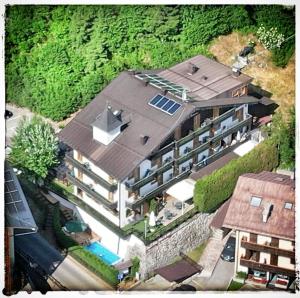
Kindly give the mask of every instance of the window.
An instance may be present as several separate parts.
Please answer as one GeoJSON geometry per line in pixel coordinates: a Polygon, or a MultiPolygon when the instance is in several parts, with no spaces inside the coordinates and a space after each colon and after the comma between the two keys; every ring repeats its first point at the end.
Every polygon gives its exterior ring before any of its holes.
{"type": "Polygon", "coordinates": [[[284,207],[286,209],[287,209],[291,210],[293,206],[293,204],[288,202],[285,202],[284,207]]]}
{"type": "Polygon", "coordinates": [[[248,87],[244,86],[243,87],[236,89],[232,91],[232,97],[237,97],[247,94],[247,88],[248,87]]]}
{"type": "Polygon", "coordinates": [[[259,207],[261,203],[261,201],[262,199],[258,197],[252,196],[251,199],[250,205],[252,206],[259,207]]]}
{"type": "Polygon", "coordinates": [[[83,196],[83,191],[79,188],[77,188],[77,195],[81,197],[83,196]]]}

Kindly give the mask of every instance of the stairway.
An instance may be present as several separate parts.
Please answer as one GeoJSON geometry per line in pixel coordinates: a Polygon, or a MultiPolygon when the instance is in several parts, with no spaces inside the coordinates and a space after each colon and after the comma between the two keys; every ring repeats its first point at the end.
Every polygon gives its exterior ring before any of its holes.
{"type": "Polygon", "coordinates": [[[214,229],[213,233],[212,238],[216,240],[220,240],[221,241],[223,239],[224,235],[224,233],[222,229],[214,229]]]}

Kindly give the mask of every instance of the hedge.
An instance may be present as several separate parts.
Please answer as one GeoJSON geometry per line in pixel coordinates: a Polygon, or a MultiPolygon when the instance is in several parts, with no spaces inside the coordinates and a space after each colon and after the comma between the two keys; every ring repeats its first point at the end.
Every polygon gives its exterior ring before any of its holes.
{"type": "Polygon", "coordinates": [[[60,221],[60,213],[59,204],[58,202],[55,206],[53,213],[53,228],[55,235],[57,241],[60,247],[63,248],[67,249],[73,246],[77,246],[77,242],[75,241],[70,237],[65,234],[62,230],[62,229],[60,221]]]}
{"type": "Polygon", "coordinates": [[[220,205],[222,203],[232,195],[239,176],[245,173],[258,173],[265,170],[268,171],[272,171],[278,164],[278,152],[276,144],[270,140],[266,140],[242,157],[231,161],[225,166],[215,171],[211,174],[197,181],[194,191],[194,203],[200,212],[214,212],[220,205]]]}
{"type": "Polygon", "coordinates": [[[104,262],[95,255],[82,247],[78,246],[76,246],[69,249],[69,255],[70,255],[86,267],[97,275],[102,279],[111,285],[115,287],[118,283],[117,274],[118,276],[118,270],[104,262]]]}

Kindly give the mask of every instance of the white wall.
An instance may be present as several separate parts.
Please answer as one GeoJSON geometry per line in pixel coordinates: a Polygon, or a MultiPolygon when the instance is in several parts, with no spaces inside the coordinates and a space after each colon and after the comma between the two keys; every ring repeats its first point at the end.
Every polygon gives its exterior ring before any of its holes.
{"type": "Polygon", "coordinates": [[[165,160],[169,157],[175,158],[174,157],[174,151],[173,150],[166,153],[163,155],[162,156],[162,162],[163,164],[165,160]]]}
{"type": "Polygon", "coordinates": [[[199,141],[202,142],[203,142],[204,137],[208,137],[210,133],[211,132],[207,131],[206,132],[200,135],[199,136],[199,141]]]}
{"type": "Polygon", "coordinates": [[[93,126],[93,139],[94,139],[101,143],[105,145],[108,145],[113,140],[120,134],[120,127],[118,127],[110,132],[108,133],[102,130],[97,127],[93,126]]]}
{"type": "Polygon", "coordinates": [[[209,149],[205,150],[199,153],[198,156],[198,161],[199,163],[202,159],[204,155],[205,156],[208,157],[209,155],[209,149]]]}
{"type": "Polygon", "coordinates": [[[92,198],[88,197],[86,193],[84,191],[82,200],[87,204],[100,213],[108,219],[115,224],[119,226],[119,217],[118,215],[114,215],[109,209],[107,209],[100,203],[95,202],[92,198]]]}
{"type": "Polygon", "coordinates": [[[109,196],[109,191],[100,185],[95,181],[89,177],[87,175],[83,174],[83,182],[88,185],[92,184],[94,188],[94,190],[100,194],[101,195],[108,200],[109,196]]]}
{"type": "Polygon", "coordinates": [[[233,122],[232,116],[230,116],[230,117],[222,121],[221,124],[220,128],[222,129],[225,125],[227,130],[233,122]]]}
{"type": "Polygon", "coordinates": [[[163,183],[164,183],[170,180],[171,178],[170,179],[170,174],[173,173],[173,169],[172,168],[167,171],[163,173],[163,183]]]}
{"type": "Polygon", "coordinates": [[[265,263],[266,260],[266,264],[270,264],[270,260],[271,256],[269,253],[261,252],[260,253],[260,257],[259,262],[261,263],[265,263]]]}
{"type": "Polygon", "coordinates": [[[289,250],[293,250],[293,248],[292,241],[287,240],[279,239],[279,248],[289,250]]]}
{"type": "Polygon", "coordinates": [[[236,246],[235,265],[235,272],[240,272],[240,271],[248,273],[248,267],[242,266],[241,267],[240,262],[241,256],[245,256],[246,252],[246,249],[241,247],[241,241],[242,237],[246,237],[249,242],[250,237],[250,233],[241,231],[236,231],[236,246]]]}
{"type": "Polygon", "coordinates": [[[151,161],[147,159],[143,161],[140,165],[140,179],[142,179],[143,178],[145,174],[148,169],[151,169],[151,161]]]}
{"type": "Polygon", "coordinates": [[[259,235],[257,237],[257,243],[263,245],[265,245],[266,242],[270,243],[271,241],[271,237],[259,235]]]}
{"type": "Polygon", "coordinates": [[[193,159],[189,159],[189,160],[179,165],[179,173],[182,173],[183,172],[182,168],[185,167],[186,167],[186,170],[189,169],[189,165],[192,161],[193,163],[193,159]]]}
{"type": "Polygon", "coordinates": [[[192,151],[193,147],[193,140],[190,141],[183,145],[179,147],[179,155],[181,156],[186,154],[188,153],[184,153],[184,151],[188,146],[192,151]]]}
{"type": "Polygon", "coordinates": [[[152,182],[149,183],[145,185],[140,188],[140,195],[142,196],[148,193],[158,187],[158,182],[156,182],[152,184],[150,183],[152,182]]]}
{"type": "Polygon", "coordinates": [[[288,269],[294,270],[295,269],[295,265],[293,264],[291,264],[291,259],[287,257],[279,256],[278,257],[278,267],[282,267],[288,269]]]}

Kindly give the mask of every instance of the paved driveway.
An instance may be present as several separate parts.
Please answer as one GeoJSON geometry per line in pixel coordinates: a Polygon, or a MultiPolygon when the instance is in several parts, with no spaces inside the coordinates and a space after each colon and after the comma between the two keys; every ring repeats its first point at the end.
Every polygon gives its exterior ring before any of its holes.
{"type": "Polygon", "coordinates": [[[219,259],[211,277],[206,277],[196,276],[188,283],[193,286],[198,290],[217,291],[226,291],[233,276],[234,270],[234,262],[228,262],[224,261],[221,259],[219,259]]]}

